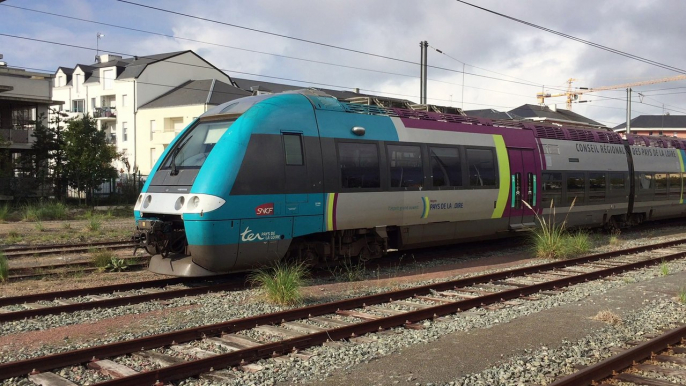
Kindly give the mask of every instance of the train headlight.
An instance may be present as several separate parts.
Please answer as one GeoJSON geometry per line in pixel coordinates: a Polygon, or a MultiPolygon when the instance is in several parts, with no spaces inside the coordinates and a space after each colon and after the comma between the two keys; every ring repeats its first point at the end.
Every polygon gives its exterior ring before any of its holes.
{"type": "Polygon", "coordinates": [[[185,202],[185,200],[184,196],[180,196],[176,201],[174,207],[176,211],[181,210],[185,202]]]}
{"type": "Polygon", "coordinates": [[[188,209],[193,210],[199,206],[200,202],[200,198],[197,196],[193,196],[189,201],[188,205],[188,209]]]}
{"type": "Polygon", "coordinates": [[[143,199],[143,194],[139,194],[139,196],[136,203],[136,206],[140,206],[141,203],[143,199]]]}
{"type": "Polygon", "coordinates": [[[143,208],[147,208],[150,204],[152,199],[152,195],[147,195],[144,200],[143,203],[143,208]]]}

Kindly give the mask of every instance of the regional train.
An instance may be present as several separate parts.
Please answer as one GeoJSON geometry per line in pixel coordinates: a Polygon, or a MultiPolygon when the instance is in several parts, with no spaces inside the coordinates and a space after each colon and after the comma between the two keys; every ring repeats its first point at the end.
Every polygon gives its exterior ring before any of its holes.
{"type": "Polygon", "coordinates": [[[152,256],[149,268],[153,272],[181,276],[201,276],[246,270],[286,258],[296,258],[314,264],[328,264],[348,258],[372,259],[391,251],[510,235],[535,226],[535,213],[547,215],[553,202],[560,221],[564,217],[571,227],[625,226],[649,220],[684,216],[683,187],[686,141],[663,137],[621,136],[609,130],[541,125],[533,122],[499,121],[458,115],[347,103],[316,90],[246,97],[219,105],[199,117],[179,134],[156,163],[135,205],[136,239],[152,256]]]}

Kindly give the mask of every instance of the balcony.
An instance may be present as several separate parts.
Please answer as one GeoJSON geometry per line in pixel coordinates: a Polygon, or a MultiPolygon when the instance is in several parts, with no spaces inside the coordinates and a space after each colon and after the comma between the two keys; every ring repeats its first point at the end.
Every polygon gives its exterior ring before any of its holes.
{"type": "Polygon", "coordinates": [[[112,107],[102,107],[100,108],[96,108],[93,114],[94,119],[107,120],[116,120],[116,108],[112,107]]]}
{"type": "Polygon", "coordinates": [[[0,129],[0,141],[10,141],[11,143],[22,144],[29,144],[29,130],[0,129]]]}

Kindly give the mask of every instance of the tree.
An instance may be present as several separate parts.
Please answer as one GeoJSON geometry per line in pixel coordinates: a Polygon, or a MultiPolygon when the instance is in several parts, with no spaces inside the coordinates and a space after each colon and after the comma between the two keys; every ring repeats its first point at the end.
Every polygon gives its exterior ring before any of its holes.
{"type": "Polygon", "coordinates": [[[37,182],[36,186],[41,188],[41,196],[45,191],[45,187],[51,184],[50,178],[52,174],[51,172],[55,164],[54,160],[55,154],[59,147],[55,132],[55,128],[44,125],[45,117],[42,113],[35,122],[34,130],[32,134],[34,141],[32,145],[32,173],[37,182]]]}
{"type": "Polygon", "coordinates": [[[88,197],[92,198],[94,193],[103,181],[117,177],[117,171],[111,164],[121,156],[116,151],[115,146],[107,143],[105,132],[98,130],[95,121],[89,116],[85,114],[83,118],[69,121],[64,134],[64,173],[68,180],[68,184],[75,189],[86,194],[86,204],[88,204],[88,197]]]}

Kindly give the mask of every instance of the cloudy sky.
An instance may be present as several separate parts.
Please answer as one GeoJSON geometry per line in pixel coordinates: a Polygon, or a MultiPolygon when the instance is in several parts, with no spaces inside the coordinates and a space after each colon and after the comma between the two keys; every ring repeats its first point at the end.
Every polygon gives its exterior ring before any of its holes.
{"type": "MultiPolygon", "coordinates": [[[[669,66],[676,67],[676,71],[641,62],[527,26],[453,0],[348,0],[344,1],[278,0],[206,0],[193,2],[177,0],[131,0],[142,4],[227,24],[223,24],[142,7],[117,0],[6,0],[0,4],[0,52],[9,66],[55,71],[57,67],[93,63],[98,31],[105,35],[99,42],[100,51],[139,56],[191,49],[233,77],[328,88],[354,90],[419,101],[419,41],[429,41],[428,89],[429,103],[462,107],[466,110],[488,108],[506,111],[526,103],[537,104],[536,93],[544,89],[552,94],[564,91],[570,78],[576,79],[572,87],[600,87],[677,76],[686,72],[686,52],[684,48],[686,2],[682,0],[586,0],[564,1],[536,0],[470,0],[474,5],[669,66]],[[24,40],[17,36],[45,41],[24,40]]],[[[686,114],[686,80],[634,87],[632,117],[645,114],[686,114]]],[[[626,91],[620,89],[586,94],[578,98],[590,102],[572,105],[574,111],[612,127],[625,121],[626,91]]],[[[547,99],[546,103],[565,108],[565,97],[547,99]]]]}

